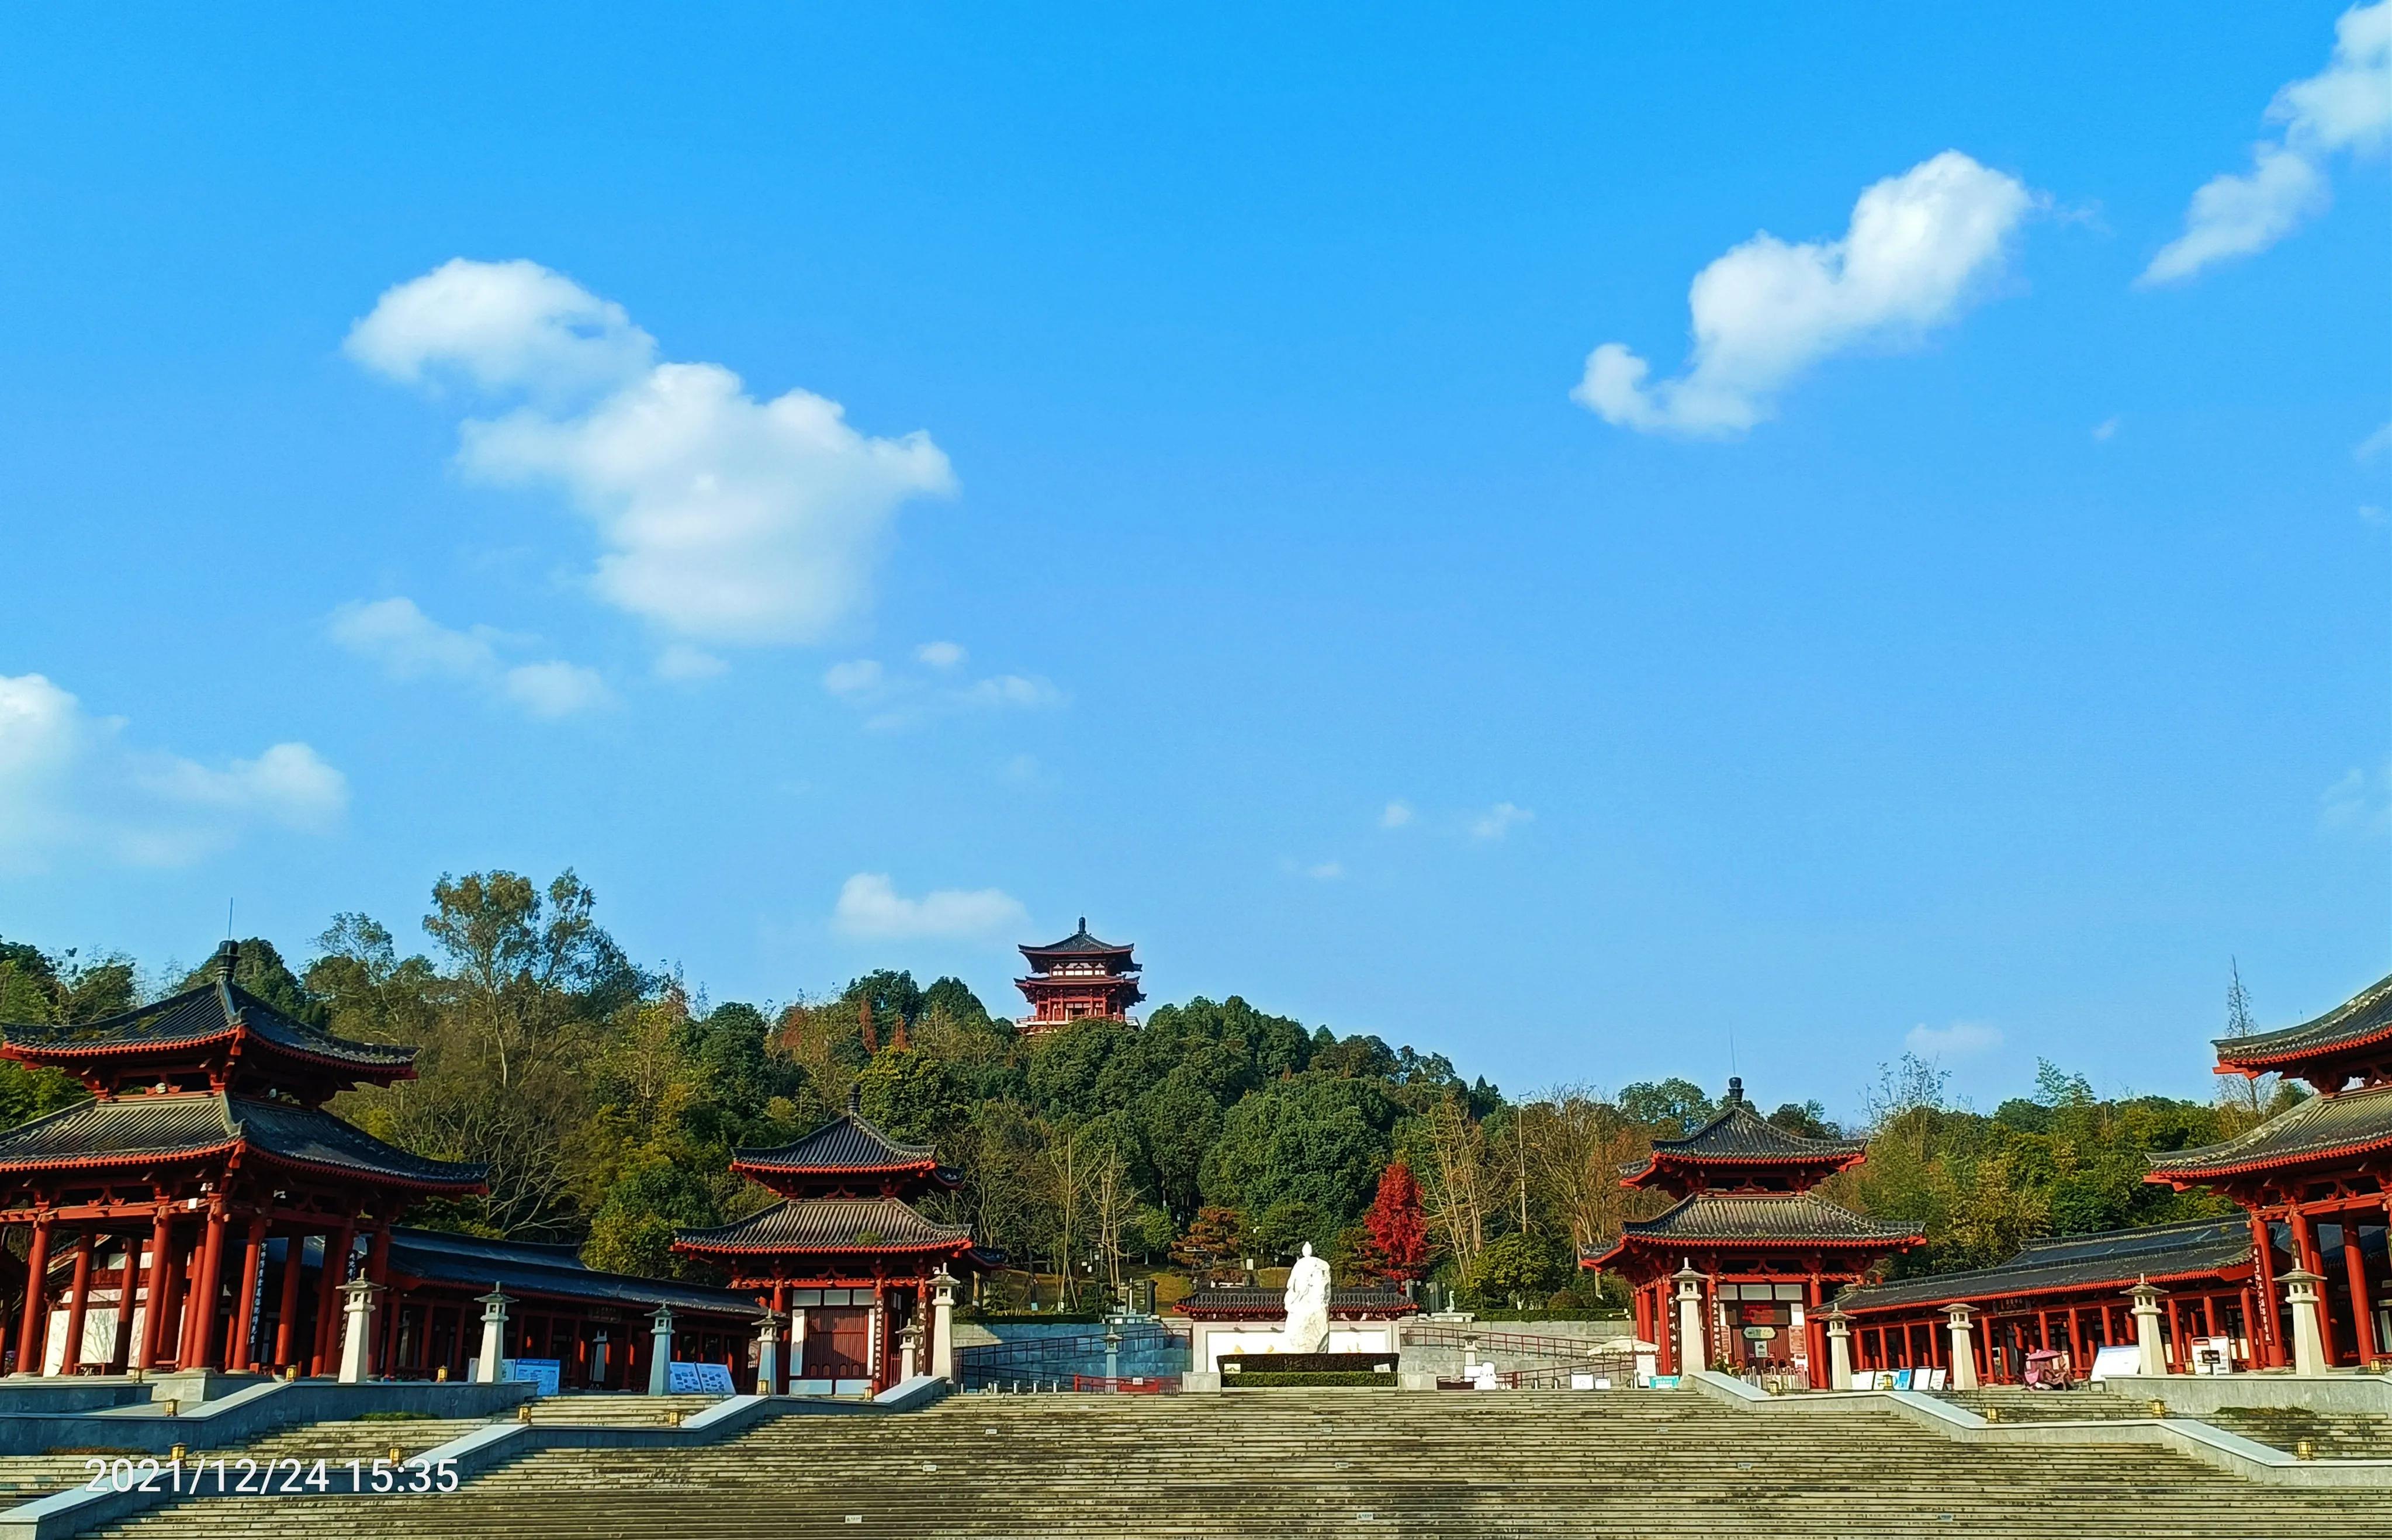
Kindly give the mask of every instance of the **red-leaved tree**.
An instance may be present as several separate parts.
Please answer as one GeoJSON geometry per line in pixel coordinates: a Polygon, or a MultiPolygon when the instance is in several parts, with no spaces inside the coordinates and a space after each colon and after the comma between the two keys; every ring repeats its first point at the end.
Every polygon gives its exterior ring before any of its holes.
{"type": "Polygon", "coordinates": [[[1398,1284],[1417,1279],[1426,1272],[1433,1258],[1419,1184],[1406,1163],[1399,1159],[1390,1162],[1379,1181],[1376,1197],[1363,1221],[1369,1236],[1364,1261],[1373,1274],[1398,1284]]]}

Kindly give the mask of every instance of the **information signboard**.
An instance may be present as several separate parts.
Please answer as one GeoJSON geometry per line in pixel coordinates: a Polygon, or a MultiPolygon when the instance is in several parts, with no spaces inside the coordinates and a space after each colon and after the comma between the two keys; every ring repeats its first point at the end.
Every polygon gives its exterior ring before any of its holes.
{"type": "Polygon", "coordinates": [[[668,1387],[672,1393],[713,1393],[728,1395],[736,1393],[730,1367],[719,1363],[696,1363],[674,1361],[669,1364],[668,1387]]]}
{"type": "Polygon", "coordinates": [[[511,1382],[533,1382],[537,1388],[537,1393],[543,1396],[559,1394],[561,1388],[561,1360],[508,1359],[501,1361],[501,1378],[511,1382]]]}

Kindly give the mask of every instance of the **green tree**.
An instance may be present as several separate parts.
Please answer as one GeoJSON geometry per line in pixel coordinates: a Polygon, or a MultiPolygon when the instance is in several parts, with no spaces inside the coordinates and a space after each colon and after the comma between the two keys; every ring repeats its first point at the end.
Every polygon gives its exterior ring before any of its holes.
{"type": "Polygon", "coordinates": [[[1544,1299],[1566,1281],[1566,1264],[1551,1238],[1515,1231],[1490,1241],[1480,1252],[1467,1273],[1466,1287],[1483,1302],[1504,1301],[1515,1309],[1525,1308],[1528,1301],[1544,1299]]]}

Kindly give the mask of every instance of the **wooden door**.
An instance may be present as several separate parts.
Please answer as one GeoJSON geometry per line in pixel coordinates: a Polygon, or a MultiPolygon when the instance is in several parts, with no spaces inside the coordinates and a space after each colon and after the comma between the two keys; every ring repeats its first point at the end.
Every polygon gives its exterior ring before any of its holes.
{"type": "Polygon", "coordinates": [[[868,1377],[870,1319],[869,1307],[812,1307],[806,1312],[806,1334],[802,1378],[852,1379],[868,1377]]]}

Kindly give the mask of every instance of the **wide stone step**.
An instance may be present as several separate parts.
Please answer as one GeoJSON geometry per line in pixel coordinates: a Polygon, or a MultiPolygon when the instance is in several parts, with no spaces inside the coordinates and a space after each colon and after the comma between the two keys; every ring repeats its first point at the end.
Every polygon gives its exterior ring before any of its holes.
{"type": "Polygon", "coordinates": [[[788,1416],[720,1444],[682,1450],[554,1450],[529,1456],[442,1497],[220,1499],[147,1515],[116,1533],[287,1540],[373,1540],[399,1536],[480,1540],[858,1535],[943,1540],[1032,1536],[1435,1535],[1458,1537],[1763,1535],[1809,1540],[1953,1534],[2012,1540],[2146,1540],[2278,1533],[2316,1540],[2384,1535],[2384,1494],[2259,1488],[2163,1450],[2062,1445],[2033,1451],[1955,1444],[1892,1412],[1872,1410],[1828,1418],[1742,1412],[1689,1393],[1397,1395],[1326,1390],[1250,1398],[958,1397],[904,1417],[788,1416]]]}

